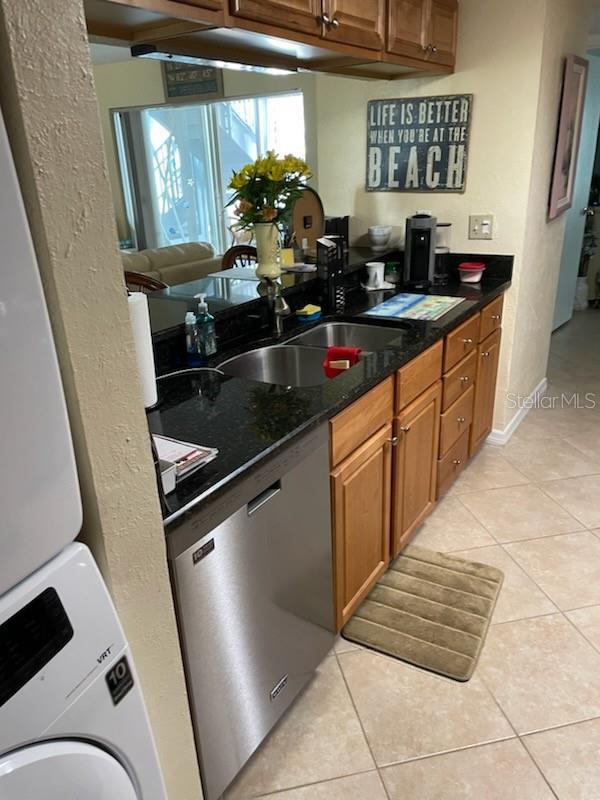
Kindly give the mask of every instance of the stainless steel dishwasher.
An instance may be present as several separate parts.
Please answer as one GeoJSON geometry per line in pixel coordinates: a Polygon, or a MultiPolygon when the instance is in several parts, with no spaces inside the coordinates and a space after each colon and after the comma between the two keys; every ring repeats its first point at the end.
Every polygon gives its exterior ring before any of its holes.
{"type": "Polygon", "coordinates": [[[188,517],[168,535],[168,548],[203,786],[207,800],[217,800],[307,682],[332,645],[334,637],[328,427],[325,423],[269,460],[223,496],[188,517]]]}

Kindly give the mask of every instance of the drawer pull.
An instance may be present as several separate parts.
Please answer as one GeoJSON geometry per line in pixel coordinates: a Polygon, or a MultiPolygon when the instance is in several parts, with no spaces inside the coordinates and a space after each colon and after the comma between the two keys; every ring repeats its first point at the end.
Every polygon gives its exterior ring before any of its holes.
{"type": "Polygon", "coordinates": [[[471,344],[473,343],[473,339],[471,338],[464,338],[461,340],[465,345],[467,344],[471,344]]]}
{"type": "Polygon", "coordinates": [[[461,424],[465,423],[466,419],[462,416],[457,418],[458,423],[461,424]]]}
{"type": "Polygon", "coordinates": [[[482,357],[483,358],[488,358],[490,356],[490,352],[488,351],[484,352],[483,351],[481,355],[482,357]]]}
{"type": "Polygon", "coordinates": [[[462,463],[461,459],[456,459],[451,462],[455,465],[460,465],[462,463]]]}
{"type": "Polygon", "coordinates": [[[399,437],[395,436],[394,436],[386,441],[393,447],[397,446],[397,445],[399,442],[399,437]]]}
{"type": "Polygon", "coordinates": [[[411,428],[410,426],[401,426],[400,429],[401,432],[406,433],[410,432],[411,428]]]}
{"type": "Polygon", "coordinates": [[[501,319],[501,315],[497,314],[493,315],[491,315],[491,319],[495,321],[500,321],[501,319]]]}
{"type": "Polygon", "coordinates": [[[470,378],[469,376],[462,376],[461,378],[460,376],[460,381],[464,383],[465,383],[469,382],[470,378]]]}

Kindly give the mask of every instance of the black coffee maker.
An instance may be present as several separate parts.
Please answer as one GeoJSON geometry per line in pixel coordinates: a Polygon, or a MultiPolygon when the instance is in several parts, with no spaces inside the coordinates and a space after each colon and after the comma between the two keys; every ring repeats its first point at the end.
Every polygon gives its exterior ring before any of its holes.
{"type": "Polygon", "coordinates": [[[418,213],[406,219],[406,228],[404,262],[404,284],[414,289],[427,289],[434,282],[437,219],[429,214],[418,213]]]}

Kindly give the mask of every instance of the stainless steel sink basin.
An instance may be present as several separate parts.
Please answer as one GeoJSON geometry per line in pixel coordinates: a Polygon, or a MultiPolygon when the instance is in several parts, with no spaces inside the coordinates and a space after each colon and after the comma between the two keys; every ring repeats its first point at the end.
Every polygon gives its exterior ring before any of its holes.
{"type": "MultiPolygon", "coordinates": [[[[291,339],[290,343],[294,345],[307,345],[315,347],[343,346],[358,347],[366,351],[377,351],[393,345],[394,340],[402,336],[402,330],[396,328],[341,322],[332,322],[322,324],[291,339]]],[[[405,323],[402,327],[406,329],[412,327],[405,323]]]]}
{"type": "Polygon", "coordinates": [[[227,375],[278,385],[299,387],[320,385],[328,380],[323,369],[325,350],[315,348],[285,345],[275,345],[250,351],[231,358],[221,363],[218,367],[227,375]]]}

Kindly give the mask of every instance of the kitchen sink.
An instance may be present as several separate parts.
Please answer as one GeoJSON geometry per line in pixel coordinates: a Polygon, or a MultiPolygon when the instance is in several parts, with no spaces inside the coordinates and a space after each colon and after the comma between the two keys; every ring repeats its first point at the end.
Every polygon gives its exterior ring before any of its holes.
{"type": "MultiPolygon", "coordinates": [[[[358,347],[365,351],[377,351],[394,345],[395,340],[402,336],[402,329],[412,329],[410,323],[401,323],[395,327],[383,327],[372,325],[341,322],[329,322],[320,325],[290,339],[290,345],[303,345],[315,347],[343,346],[352,347],[358,347]]],[[[398,341],[398,347],[402,343],[398,341]]]]}
{"type": "Polygon", "coordinates": [[[244,378],[271,384],[300,387],[313,386],[325,383],[328,379],[324,372],[323,365],[325,354],[323,349],[290,345],[274,345],[253,350],[233,357],[221,363],[219,367],[226,375],[244,378]]]}

